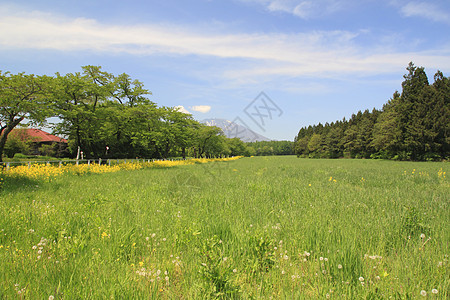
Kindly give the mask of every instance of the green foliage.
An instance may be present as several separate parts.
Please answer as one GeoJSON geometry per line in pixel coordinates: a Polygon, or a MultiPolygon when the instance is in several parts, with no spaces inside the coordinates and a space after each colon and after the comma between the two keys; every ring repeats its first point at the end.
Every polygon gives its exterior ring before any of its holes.
{"type": "Polygon", "coordinates": [[[30,124],[38,124],[42,125],[52,114],[53,101],[49,95],[49,92],[52,81],[51,77],[43,76],[25,75],[24,73],[12,74],[8,72],[4,73],[0,72],[0,162],[1,162],[6,142],[11,131],[17,126],[26,118],[30,124]]]}
{"type": "Polygon", "coordinates": [[[431,86],[423,68],[417,67],[410,63],[402,85],[402,93],[395,92],[392,98],[383,107],[381,111],[374,109],[371,113],[367,110],[353,115],[350,119],[324,125],[320,124],[303,128],[299,132],[295,140],[295,151],[298,156],[307,157],[323,157],[336,158],[341,157],[364,158],[378,158],[400,160],[439,160],[446,159],[450,153],[448,131],[449,133],[450,103],[450,82],[439,70],[434,77],[435,81],[431,86]]]}
{"type": "Polygon", "coordinates": [[[200,265],[200,275],[204,282],[203,291],[204,289],[204,294],[214,298],[231,298],[237,296],[238,288],[233,284],[232,279],[233,273],[230,259],[226,256],[224,242],[217,236],[213,236],[213,237],[205,240],[200,251],[202,261],[200,265]]]}
{"type": "Polygon", "coordinates": [[[251,142],[247,143],[249,151],[247,156],[254,155],[258,156],[279,155],[294,155],[294,143],[290,141],[260,141],[258,142],[251,142]]]}
{"type": "MultiPolygon", "coordinates": [[[[188,157],[218,157],[232,155],[250,155],[250,151],[241,140],[227,139],[219,128],[209,127],[194,120],[191,115],[185,114],[174,108],[158,106],[147,98],[152,93],[144,88],[143,83],[125,74],[115,75],[104,71],[98,66],[83,66],[82,72],[70,73],[63,75],[56,73],[55,77],[0,73],[0,155],[2,154],[10,131],[26,118],[32,124],[43,124],[48,116],[57,116],[61,121],[54,126],[54,132],[68,137],[69,142],[68,149],[72,157],[77,155],[80,148],[86,158],[127,158],[142,157],[149,158],[188,157]]],[[[49,156],[58,156],[67,155],[66,149],[54,149],[44,145],[40,151],[49,156]]],[[[7,155],[12,156],[18,151],[26,152],[24,146],[12,140],[7,146],[7,155]]]]}
{"type": "Polygon", "coordinates": [[[248,242],[248,247],[247,245],[248,253],[248,262],[251,272],[255,273],[264,272],[268,272],[272,268],[275,263],[275,257],[273,249],[275,243],[267,237],[258,235],[256,236],[251,236],[248,242]]]}
{"type": "Polygon", "coordinates": [[[26,155],[31,154],[31,148],[33,140],[28,138],[29,137],[25,136],[25,132],[20,130],[17,131],[10,135],[5,144],[4,149],[4,154],[10,158],[12,158],[17,154],[21,154],[26,155]]]}

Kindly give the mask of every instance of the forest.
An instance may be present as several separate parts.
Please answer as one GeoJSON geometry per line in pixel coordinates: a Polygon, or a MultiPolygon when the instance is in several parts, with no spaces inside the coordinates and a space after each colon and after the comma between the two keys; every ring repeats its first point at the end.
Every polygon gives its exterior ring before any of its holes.
{"type": "Polygon", "coordinates": [[[148,99],[152,93],[143,87],[143,83],[126,74],[114,75],[104,71],[98,66],[84,66],[80,72],[63,75],[58,73],[54,76],[37,76],[33,75],[4,73],[0,72],[0,159],[3,153],[10,155],[16,152],[26,152],[27,142],[16,140],[13,135],[7,139],[13,129],[24,125],[35,126],[51,125],[54,133],[68,138],[69,142],[67,156],[74,157],[80,148],[86,158],[129,158],[142,157],[147,158],[188,157],[214,157],[244,155],[251,155],[250,150],[240,139],[227,139],[220,128],[207,126],[193,119],[191,115],[183,113],[172,107],[160,107],[148,99]],[[60,121],[52,125],[47,124],[48,117],[57,117],[60,121]]]}
{"type": "Polygon", "coordinates": [[[402,160],[427,161],[449,159],[450,105],[450,80],[438,70],[434,76],[434,82],[430,84],[423,67],[417,67],[411,62],[406,68],[408,72],[404,76],[401,94],[397,90],[389,101],[384,104],[381,110],[373,109],[372,111],[366,110],[352,115],[350,119],[323,124],[314,125],[301,128],[295,139],[295,153],[300,157],[323,158],[376,158],[402,160]]]}
{"type": "Polygon", "coordinates": [[[139,80],[133,79],[127,74],[116,75],[103,71],[100,66],[83,66],[82,72],[44,76],[0,72],[0,162],[3,154],[11,156],[18,152],[25,153],[27,144],[9,135],[13,129],[23,126],[44,126],[50,117],[57,117],[59,121],[52,125],[53,133],[68,138],[69,142],[65,156],[74,157],[80,148],[86,158],[131,158],[206,157],[274,155],[288,155],[295,154],[300,157],[321,158],[375,158],[405,160],[440,160],[449,158],[449,141],[450,81],[438,70],[434,76],[434,82],[430,84],[423,67],[417,67],[411,62],[406,69],[401,94],[397,90],[381,110],[360,111],[349,118],[334,122],[309,126],[301,128],[294,141],[272,141],[245,143],[237,138],[227,139],[220,128],[203,124],[195,120],[191,115],[183,113],[172,107],[159,106],[148,98],[151,94],[139,80]]]}

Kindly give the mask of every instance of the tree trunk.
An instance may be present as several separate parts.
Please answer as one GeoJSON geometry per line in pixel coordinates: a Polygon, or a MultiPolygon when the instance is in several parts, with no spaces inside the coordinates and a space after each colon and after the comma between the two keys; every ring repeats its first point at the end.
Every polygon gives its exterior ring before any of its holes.
{"type": "Polygon", "coordinates": [[[7,124],[5,128],[2,130],[0,140],[0,162],[3,162],[2,158],[5,145],[9,134],[24,118],[25,117],[21,117],[17,119],[12,118],[9,120],[9,124],[7,124]]]}

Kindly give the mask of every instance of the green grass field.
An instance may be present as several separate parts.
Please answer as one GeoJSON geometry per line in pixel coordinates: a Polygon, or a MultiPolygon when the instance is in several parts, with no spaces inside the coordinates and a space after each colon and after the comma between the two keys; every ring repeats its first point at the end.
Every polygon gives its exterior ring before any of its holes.
{"type": "Polygon", "coordinates": [[[303,299],[412,299],[421,298],[450,299],[449,243],[450,239],[449,182],[444,173],[449,163],[398,162],[369,160],[311,160],[292,157],[251,157],[234,161],[88,175],[63,175],[50,181],[4,178],[0,192],[0,299],[86,299],[138,299],[142,298],[179,299],[223,298],[282,299],[286,298],[303,299]]]}

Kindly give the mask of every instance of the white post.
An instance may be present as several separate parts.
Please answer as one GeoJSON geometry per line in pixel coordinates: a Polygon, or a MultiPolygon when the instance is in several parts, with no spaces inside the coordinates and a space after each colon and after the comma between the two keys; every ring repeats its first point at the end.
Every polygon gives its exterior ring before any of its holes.
{"type": "Polygon", "coordinates": [[[80,156],[80,146],[78,146],[77,153],[76,161],[77,160],[78,160],[80,156]]]}

